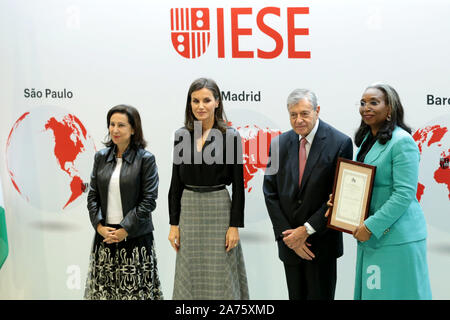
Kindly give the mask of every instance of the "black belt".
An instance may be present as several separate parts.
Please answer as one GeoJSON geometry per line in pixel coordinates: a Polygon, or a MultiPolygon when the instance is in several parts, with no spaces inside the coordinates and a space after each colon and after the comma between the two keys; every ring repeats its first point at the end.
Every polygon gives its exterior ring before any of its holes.
{"type": "Polygon", "coordinates": [[[202,192],[200,193],[207,192],[211,192],[220,190],[225,189],[225,185],[223,183],[222,185],[208,186],[199,186],[185,185],[185,189],[196,192],[202,192]]]}

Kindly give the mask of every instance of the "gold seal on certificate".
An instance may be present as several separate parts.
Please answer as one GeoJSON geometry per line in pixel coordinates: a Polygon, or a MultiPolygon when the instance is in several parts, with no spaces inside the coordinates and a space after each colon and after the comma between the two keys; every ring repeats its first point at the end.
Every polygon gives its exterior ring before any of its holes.
{"type": "Polygon", "coordinates": [[[340,157],[338,160],[333,189],[333,205],[331,213],[328,217],[328,227],[344,232],[351,233],[366,219],[369,211],[373,184],[375,175],[376,167],[362,163],[349,160],[340,157]]]}

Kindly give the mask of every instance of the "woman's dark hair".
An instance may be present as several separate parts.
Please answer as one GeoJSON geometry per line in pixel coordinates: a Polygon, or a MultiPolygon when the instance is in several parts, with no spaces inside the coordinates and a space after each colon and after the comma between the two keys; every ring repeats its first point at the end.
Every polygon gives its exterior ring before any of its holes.
{"type": "Polygon", "coordinates": [[[115,145],[111,139],[109,131],[110,120],[113,114],[117,113],[121,113],[126,115],[131,126],[135,133],[131,135],[130,142],[129,146],[135,149],[144,148],[148,145],[144,139],[142,128],[141,121],[139,113],[135,107],[128,105],[118,105],[113,107],[108,111],[107,116],[107,123],[108,133],[106,137],[106,142],[104,142],[105,146],[110,147],[115,145]]]}
{"type": "Polygon", "coordinates": [[[211,79],[205,78],[199,78],[192,83],[189,89],[187,96],[186,106],[185,113],[185,122],[184,122],[186,129],[192,132],[194,129],[194,122],[196,119],[192,111],[191,102],[191,96],[193,92],[206,88],[211,91],[213,95],[215,100],[218,101],[218,106],[215,110],[214,115],[214,123],[213,127],[219,129],[222,133],[226,133],[227,124],[227,120],[224,112],[223,105],[221,97],[221,92],[215,81],[211,79]]]}
{"type": "MultiPolygon", "coordinates": [[[[380,144],[386,144],[392,137],[392,133],[397,125],[402,128],[410,134],[412,132],[411,128],[404,123],[404,110],[400,100],[400,98],[396,90],[389,85],[381,83],[377,83],[367,87],[365,91],[371,88],[377,89],[383,92],[386,106],[391,107],[390,121],[386,120],[385,121],[380,128],[377,133],[377,139],[380,144]]],[[[355,143],[358,148],[361,145],[366,135],[370,131],[370,126],[366,124],[361,120],[360,126],[355,134],[355,143]]]]}

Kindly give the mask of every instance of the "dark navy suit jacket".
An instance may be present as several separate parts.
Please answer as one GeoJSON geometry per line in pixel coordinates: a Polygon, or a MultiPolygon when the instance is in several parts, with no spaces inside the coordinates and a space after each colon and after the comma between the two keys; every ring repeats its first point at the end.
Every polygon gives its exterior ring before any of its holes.
{"type": "Polygon", "coordinates": [[[284,133],[274,139],[271,144],[269,164],[268,168],[278,160],[279,170],[273,174],[267,169],[264,179],[263,188],[267,209],[273,225],[274,233],[278,243],[279,257],[285,264],[298,264],[303,260],[291,249],[285,245],[282,239],[282,231],[296,228],[308,222],[317,232],[307,238],[307,242],[311,244],[310,250],[316,255],[315,259],[338,258],[343,254],[342,233],[326,227],[328,218],[323,217],[327,209],[326,205],[333,188],[334,178],[338,157],[341,157],[352,160],[353,146],[350,138],[326,123],[320,119],[318,128],[311,146],[302,180],[301,186],[299,186],[299,136],[292,130],[284,133]]]}

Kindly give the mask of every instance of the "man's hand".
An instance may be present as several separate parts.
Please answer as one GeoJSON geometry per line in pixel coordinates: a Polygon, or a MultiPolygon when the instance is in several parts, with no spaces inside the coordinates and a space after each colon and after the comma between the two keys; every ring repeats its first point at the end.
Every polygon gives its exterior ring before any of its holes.
{"type": "Polygon", "coordinates": [[[301,226],[295,229],[291,229],[287,230],[282,233],[284,236],[283,240],[286,245],[290,248],[295,251],[297,255],[306,260],[312,260],[315,256],[308,247],[312,245],[306,242],[306,240],[309,236],[306,230],[306,226],[301,226]]]}
{"type": "Polygon", "coordinates": [[[309,235],[308,234],[305,226],[301,226],[295,229],[291,229],[287,230],[282,233],[284,237],[283,238],[284,243],[290,248],[292,249],[297,248],[303,245],[309,235]]]}
{"type": "Polygon", "coordinates": [[[295,253],[301,257],[303,259],[311,261],[315,256],[310,250],[308,247],[311,246],[309,243],[305,242],[302,246],[294,249],[295,253]]]}

